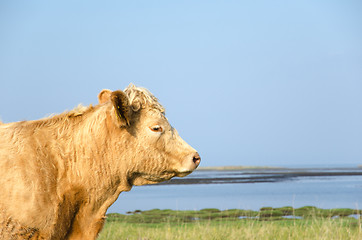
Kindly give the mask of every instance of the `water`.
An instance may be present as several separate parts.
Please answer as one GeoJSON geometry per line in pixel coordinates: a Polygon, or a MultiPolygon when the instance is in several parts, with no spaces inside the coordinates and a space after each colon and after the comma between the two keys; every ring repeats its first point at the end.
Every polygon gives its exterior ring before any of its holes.
{"type": "Polygon", "coordinates": [[[156,208],[162,209],[185,210],[197,210],[205,208],[217,208],[222,210],[235,208],[244,209],[258,210],[262,207],[276,207],[291,206],[296,208],[304,206],[314,206],[322,208],[343,208],[362,209],[362,169],[309,169],[250,171],[197,171],[184,179],[191,181],[210,178],[208,184],[181,184],[161,185],[143,186],[135,187],[129,192],[123,192],[115,203],[108,209],[108,213],[114,212],[123,213],[127,211],[140,210],[148,210],[156,208]],[[352,172],[356,174],[351,175],[347,175],[352,172]],[[212,183],[214,181],[218,182],[218,184],[212,183]],[[332,176],[328,175],[330,172],[332,176]]]}

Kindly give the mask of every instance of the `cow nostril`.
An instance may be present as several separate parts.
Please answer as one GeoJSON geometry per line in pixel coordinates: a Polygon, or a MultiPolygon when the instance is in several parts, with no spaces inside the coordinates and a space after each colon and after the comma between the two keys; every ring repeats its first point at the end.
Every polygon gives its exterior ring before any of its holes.
{"type": "Polygon", "coordinates": [[[197,165],[200,163],[201,159],[199,154],[197,153],[196,153],[193,158],[193,162],[197,165]]]}

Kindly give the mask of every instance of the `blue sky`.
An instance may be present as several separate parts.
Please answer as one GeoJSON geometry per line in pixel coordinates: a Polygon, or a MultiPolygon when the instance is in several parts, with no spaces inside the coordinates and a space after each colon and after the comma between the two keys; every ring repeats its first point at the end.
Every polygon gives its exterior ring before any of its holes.
{"type": "Polygon", "coordinates": [[[0,1],[0,118],[5,122],[38,119],[53,113],[59,113],[71,109],[80,103],[86,104],[97,104],[97,94],[103,89],[123,89],[131,82],[150,89],[166,108],[166,113],[171,123],[179,132],[182,137],[199,151],[203,159],[202,166],[237,165],[299,165],[362,164],[362,1],[354,1],[148,1],[14,1],[0,1]]]}

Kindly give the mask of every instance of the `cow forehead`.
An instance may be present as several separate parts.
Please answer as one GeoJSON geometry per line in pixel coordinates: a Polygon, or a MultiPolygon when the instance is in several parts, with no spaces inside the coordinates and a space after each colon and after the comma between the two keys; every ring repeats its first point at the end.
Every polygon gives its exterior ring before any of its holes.
{"type": "Polygon", "coordinates": [[[160,109],[153,108],[149,108],[148,110],[147,108],[146,115],[150,117],[161,118],[166,119],[165,113],[159,110],[160,109]]]}
{"type": "Polygon", "coordinates": [[[149,109],[145,112],[144,121],[149,122],[153,122],[168,123],[168,120],[164,114],[164,113],[157,109],[152,108],[150,109],[149,109]]]}

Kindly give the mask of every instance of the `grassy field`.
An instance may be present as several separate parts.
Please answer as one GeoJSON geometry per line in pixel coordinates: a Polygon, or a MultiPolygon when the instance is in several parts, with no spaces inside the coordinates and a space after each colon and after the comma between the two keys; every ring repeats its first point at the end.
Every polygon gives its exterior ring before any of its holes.
{"type": "Polygon", "coordinates": [[[252,211],[235,209],[223,211],[216,209],[206,209],[198,211],[182,211],[162,210],[156,209],[148,211],[136,211],[127,215],[115,214],[109,214],[104,228],[99,237],[101,240],[130,239],[145,240],[168,239],[172,240],[183,239],[220,239],[224,240],[243,239],[326,239],[362,239],[361,218],[351,217],[354,214],[360,214],[360,211],[349,209],[320,209],[313,207],[305,207],[297,209],[290,207],[282,208],[263,208],[259,211],[252,211]]]}

